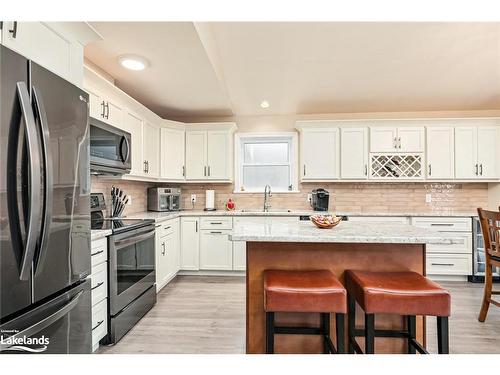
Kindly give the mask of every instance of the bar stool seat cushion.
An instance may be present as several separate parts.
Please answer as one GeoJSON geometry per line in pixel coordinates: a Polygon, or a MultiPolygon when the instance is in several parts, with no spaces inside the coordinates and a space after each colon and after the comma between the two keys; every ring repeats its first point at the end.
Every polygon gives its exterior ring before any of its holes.
{"type": "Polygon", "coordinates": [[[295,271],[283,270],[266,270],[264,274],[264,284],[265,298],[264,305],[266,312],[324,312],[347,313],[347,293],[344,287],[331,271],[327,270],[295,271]]]}
{"type": "Polygon", "coordinates": [[[354,297],[366,313],[386,313],[406,315],[450,316],[451,304],[450,294],[438,284],[415,272],[376,272],[347,270],[345,276],[346,290],[354,297]]]}

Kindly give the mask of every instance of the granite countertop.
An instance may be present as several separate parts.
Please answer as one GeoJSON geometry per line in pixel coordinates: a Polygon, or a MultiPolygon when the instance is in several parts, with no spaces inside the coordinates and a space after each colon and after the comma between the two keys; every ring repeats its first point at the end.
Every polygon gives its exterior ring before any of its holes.
{"type": "Polygon", "coordinates": [[[110,235],[113,232],[109,229],[106,229],[102,230],[91,230],[91,239],[92,241],[100,239],[110,235]]]}
{"type": "Polygon", "coordinates": [[[409,225],[394,223],[365,223],[361,226],[357,223],[344,221],[332,229],[319,229],[311,222],[279,223],[253,223],[235,224],[230,239],[234,241],[275,242],[303,242],[346,243],[396,243],[419,244],[463,244],[465,240],[450,234],[443,234],[430,230],[409,225]]]}
{"type": "MultiPolygon", "coordinates": [[[[195,210],[182,210],[174,212],[154,212],[150,211],[135,213],[125,216],[128,218],[153,219],[158,222],[184,216],[264,216],[268,217],[277,216],[295,216],[321,214],[330,214],[327,212],[320,212],[309,210],[270,210],[268,213],[261,210],[238,210],[234,211],[220,210],[213,211],[195,210]]],[[[339,216],[360,216],[385,217],[389,216],[394,217],[403,217],[407,216],[418,217],[470,217],[477,216],[477,213],[471,212],[446,211],[426,212],[396,212],[387,213],[367,212],[344,212],[340,211],[334,213],[339,216]]]]}

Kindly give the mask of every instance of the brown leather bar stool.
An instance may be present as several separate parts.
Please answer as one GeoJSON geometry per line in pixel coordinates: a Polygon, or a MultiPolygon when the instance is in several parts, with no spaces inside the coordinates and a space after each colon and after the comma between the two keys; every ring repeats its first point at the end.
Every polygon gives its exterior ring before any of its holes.
{"type": "Polygon", "coordinates": [[[347,270],[345,277],[345,284],[348,292],[349,316],[348,326],[349,346],[349,353],[363,353],[356,341],[356,337],[365,336],[365,354],[374,354],[375,337],[395,337],[407,339],[407,350],[409,354],[413,354],[417,351],[422,354],[428,354],[424,347],[416,340],[416,315],[437,316],[438,354],[449,354],[448,319],[450,315],[450,294],[436,283],[415,272],[376,272],[347,270]],[[375,317],[376,313],[395,314],[406,316],[407,329],[403,331],[389,330],[375,330],[375,317]],[[355,329],[355,319],[356,301],[365,312],[365,329],[355,329]]]}
{"type": "Polygon", "coordinates": [[[274,353],[274,334],[299,334],[322,335],[324,339],[323,352],[327,354],[332,353],[345,353],[344,316],[347,311],[346,290],[340,282],[331,271],[327,270],[295,271],[281,270],[266,270],[264,274],[264,306],[266,313],[266,353],[270,354],[274,353]],[[274,325],[275,312],[307,312],[320,313],[321,322],[319,328],[309,327],[278,327],[274,325]],[[336,348],[332,343],[330,335],[330,313],[336,313],[336,348]]]}

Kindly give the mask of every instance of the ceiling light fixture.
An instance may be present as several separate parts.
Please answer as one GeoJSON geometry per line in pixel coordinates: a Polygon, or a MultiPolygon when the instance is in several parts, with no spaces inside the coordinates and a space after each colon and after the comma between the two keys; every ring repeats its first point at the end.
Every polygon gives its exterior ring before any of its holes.
{"type": "Polygon", "coordinates": [[[119,63],[124,67],[130,70],[139,71],[143,70],[149,65],[148,61],[144,58],[140,56],[134,55],[123,55],[119,57],[119,63]]]}
{"type": "Polygon", "coordinates": [[[270,107],[270,105],[268,101],[264,100],[260,103],[261,108],[266,109],[270,107]]]}

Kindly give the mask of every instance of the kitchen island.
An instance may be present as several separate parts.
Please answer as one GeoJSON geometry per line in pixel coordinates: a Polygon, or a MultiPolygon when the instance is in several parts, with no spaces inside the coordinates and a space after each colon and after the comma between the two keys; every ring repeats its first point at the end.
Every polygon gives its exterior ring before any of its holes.
{"type": "MultiPolygon", "coordinates": [[[[246,327],[246,353],[265,353],[265,318],[263,288],[263,272],[267,269],[298,270],[317,269],[330,269],[343,283],[345,269],[380,271],[413,271],[425,275],[426,244],[462,244],[464,239],[404,224],[375,222],[366,223],[342,222],[334,229],[318,229],[309,221],[290,223],[248,223],[235,225],[231,239],[235,241],[246,241],[247,254],[246,327]]],[[[322,342],[320,336],[295,335],[276,335],[275,342],[276,353],[322,353],[322,342]]],[[[276,313],[276,325],[296,325],[315,326],[319,325],[319,314],[284,314],[276,313]]],[[[401,339],[376,338],[375,353],[401,353],[406,352],[405,340],[401,339]]],[[[403,329],[403,317],[379,314],[376,319],[376,327],[382,329],[403,329]]],[[[417,339],[425,345],[425,320],[421,317],[417,317],[417,339]]],[[[357,326],[362,326],[364,317],[358,305],[357,326]]],[[[335,323],[333,318],[331,324],[331,336],[335,339],[335,323]]],[[[363,341],[360,337],[358,341],[363,349],[363,341]]]]}

